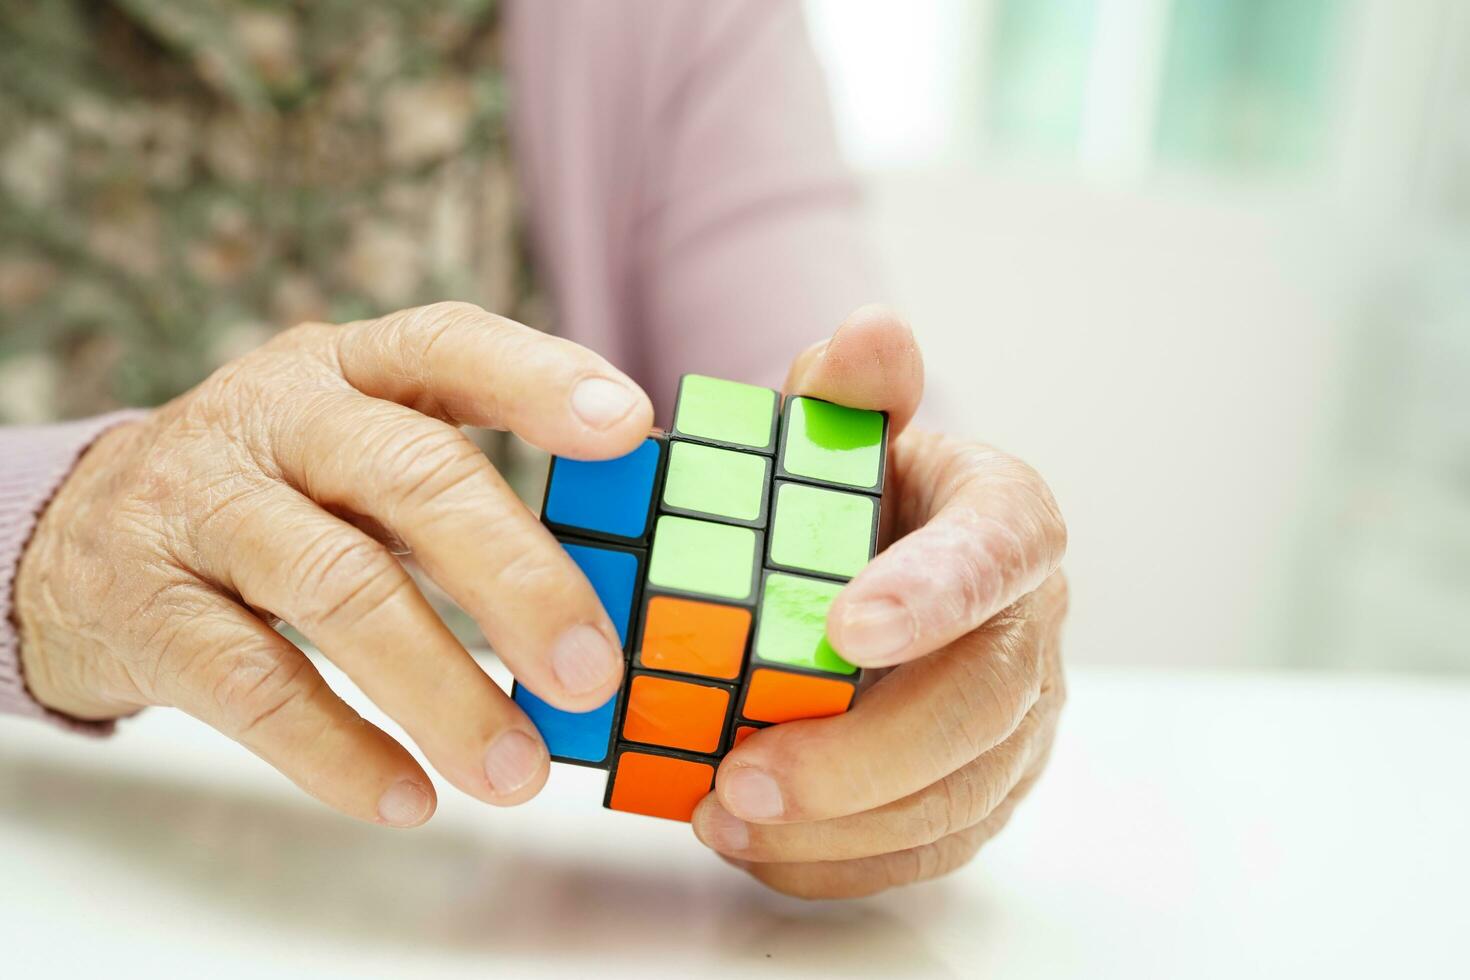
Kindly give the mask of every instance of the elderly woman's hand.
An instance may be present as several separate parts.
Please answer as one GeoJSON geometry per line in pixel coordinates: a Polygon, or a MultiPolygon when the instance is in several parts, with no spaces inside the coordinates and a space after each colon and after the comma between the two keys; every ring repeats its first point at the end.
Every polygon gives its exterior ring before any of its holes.
{"type": "Polygon", "coordinates": [[[303,654],[267,624],[271,614],[296,626],[408,732],[434,766],[459,789],[492,804],[515,804],[535,795],[547,776],[547,752],[534,727],[449,632],[382,539],[405,542],[430,576],[473,616],[512,671],[557,707],[586,711],[607,701],[620,683],[623,661],[616,632],[583,575],[454,423],[509,429],[550,452],[583,458],[608,458],[631,451],[648,432],[653,410],[641,389],[595,354],[465,304],[440,304],[346,326],[303,324],[216,373],[202,385],[136,423],[109,432],[89,451],[48,508],[23,558],[15,591],[25,677],[40,702],[81,719],[107,719],[150,705],[175,705],[241,742],[319,799],[351,816],[396,826],[418,825],[434,810],[434,788],[408,751],[337,698],[303,654]]]}
{"type": "MultiPolygon", "coordinates": [[[[894,439],[884,512],[890,546],[844,589],[829,612],[827,633],[836,650],[858,666],[887,670],[846,715],[780,725],[755,733],[723,760],[714,792],[695,810],[694,830],[705,843],[773,889],[805,897],[853,897],[945,873],[965,863],[1004,823],[1046,763],[1064,696],[1058,637],[1068,598],[1060,566],[1067,536],[1056,503],[1032,468],[989,447],[911,430],[894,439]]],[[[794,366],[786,388],[855,406],[889,410],[895,435],[912,417],[923,387],[922,365],[910,331],[882,309],[866,308],[851,317],[831,341],[808,352],[794,366]]]]}

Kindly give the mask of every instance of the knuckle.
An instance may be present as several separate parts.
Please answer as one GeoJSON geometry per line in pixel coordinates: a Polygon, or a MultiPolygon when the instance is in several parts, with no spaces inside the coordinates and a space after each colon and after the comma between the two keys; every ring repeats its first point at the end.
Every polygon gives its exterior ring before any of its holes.
{"type": "Polygon", "coordinates": [[[564,575],[560,563],[548,559],[557,557],[544,547],[531,542],[505,549],[504,556],[491,570],[490,577],[494,590],[503,592],[513,588],[522,595],[543,597],[548,601],[569,595],[569,588],[575,588],[577,580],[564,575]]]}
{"type": "MultiPolygon", "coordinates": [[[[953,614],[959,622],[975,624],[993,611],[1002,582],[1006,560],[996,554],[995,535],[988,533],[984,526],[976,526],[970,536],[952,538],[948,549],[954,553],[953,578],[949,593],[957,607],[953,614]]],[[[998,538],[1003,544],[1009,536],[1003,533],[998,538]]]]}
{"type": "Polygon", "coordinates": [[[1031,579],[1033,587],[1058,568],[1067,549],[1068,531],[1058,503],[1040,473],[1026,462],[987,446],[973,445],[956,449],[940,478],[948,486],[951,499],[972,502],[972,506],[959,511],[970,520],[982,547],[975,556],[981,574],[1003,574],[1013,583],[1031,579]]]}
{"type": "Polygon", "coordinates": [[[481,307],[471,302],[452,300],[444,300],[407,310],[398,322],[410,327],[421,328],[434,328],[444,325],[453,325],[472,320],[488,319],[490,315],[481,307]]]}
{"type": "Polygon", "coordinates": [[[1032,660],[1016,650],[1017,631],[1008,631],[993,643],[987,644],[983,655],[961,658],[955,685],[952,751],[972,760],[990,749],[1014,730],[1032,701],[1039,683],[1032,660]]]}
{"type": "Polygon", "coordinates": [[[386,495],[392,506],[400,508],[416,508],[460,489],[478,489],[486,492],[493,477],[490,463],[480,450],[456,429],[448,424],[420,417],[392,430],[384,436],[374,457],[373,470],[384,475],[386,495]]]}
{"type": "Polygon", "coordinates": [[[333,529],[310,539],[291,562],[287,570],[288,584],[293,593],[302,597],[304,607],[298,615],[301,628],[359,622],[388,602],[410,582],[406,571],[381,545],[358,533],[333,529]]]}
{"type": "Polygon", "coordinates": [[[399,365],[420,365],[420,374],[430,362],[435,351],[446,338],[470,329],[484,329],[496,326],[502,321],[479,306],[468,302],[451,300],[438,302],[410,309],[376,322],[374,329],[378,347],[391,353],[399,365]]]}
{"type": "Polygon", "coordinates": [[[1045,480],[1033,466],[1013,457],[1007,457],[1004,469],[1011,483],[1027,538],[1039,548],[1039,553],[1033,557],[1041,569],[1048,574],[1059,565],[1067,547],[1068,531],[1059,504],[1045,480]]]}
{"type": "Polygon", "coordinates": [[[270,644],[242,637],[236,629],[209,630],[202,641],[196,634],[186,646],[181,639],[160,652],[159,669],[168,671],[178,696],[172,700],[185,706],[197,705],[223,721],[221,727],[234,737],[247,734],[311,688],[306,679],[313,674],[304,658],[285,658],[270,644]]]}
{"type": "Polygon", "coordinates": [[[298,658],[290,661],[276,660],[262,670],[237,671],[217,685],[214,701],[226,715],[234,720],[236,737],[247,738],[291,705],[309,697],[316,689],[309,679],[314,673],[304,659],[298,658]]]}
{"type": "Polygon", "coordinates": [[[191,488],[200,491],[189,495],[198,501],[190,512],[187,528],[188,541],[196,553],[208,552],[212,544],[229,540],[262,507],[263,501],[268,499],[274,486],[245,470],[235,469],[203,477],[191,488]]]}
{"type": "Polygon", "coordinates": [[[940,842],[967,830],[988,817],[1005,796],[1003,772],[983,756],[935,784],[930,791],[924,793],[914,814],[915,826],[910,838],[915,846],[940,842]]]}
{"type": "Polygon", "coordinates": [[[957,810],[964,804],[957,797],[966,790],[958,786],[952,778],[945,778],[935,785],[932,791],[923,794],[915,815],[917,825],[913,843],[922,844],[941,839],[951,833],[955,826],[957,810]]]}

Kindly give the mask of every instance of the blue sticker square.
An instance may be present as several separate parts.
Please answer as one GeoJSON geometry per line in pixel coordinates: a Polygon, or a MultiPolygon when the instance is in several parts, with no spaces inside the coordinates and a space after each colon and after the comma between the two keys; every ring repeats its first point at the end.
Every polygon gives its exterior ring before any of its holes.
{"type": "MultiPolygon", "coordinates": [[[[552,757],[596,764],[606,760],[611,742],[617,696],[597,709],[580,713],[564,711],[546,703],[519,682],[515,687],[513,697],[539,731],[552,757]]],[[[586,576],[613,623],[625,648],[641,575],[639,556],[627,550],[562,542],[563,548],[586,576]]]]}
{"type": "Polygon", "coordinates": [[[641,540],[648,534],[655,483],[663,449],[662,442],[650,437],[631,453],[613,460],[581,461],[557,457],[553,465],[542,515],[551,523],[629,539],[641,540]]]}
{"type": "Polygon", "coordinates": [[[617,630],[620,641],[625,648],[639,580],[639,562],[637,556],[627,551],[562,542],[563,548],[586,576],[617,630]]]}
{"type": "Polygon", "coordinates": [[[588,712],[578,713],[563,711],[544,702],[523,685],[517,684],[514,691],[514,700],[526,713],[541,735],[552,757],[591,763],[605,762],[610,749],[615,710],[616,695],[601,707],[588,712]]]}

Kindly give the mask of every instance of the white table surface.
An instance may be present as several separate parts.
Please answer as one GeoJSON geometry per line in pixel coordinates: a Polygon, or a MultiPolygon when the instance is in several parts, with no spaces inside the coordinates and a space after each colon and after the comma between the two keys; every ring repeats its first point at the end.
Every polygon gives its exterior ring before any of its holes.
{"type": "Polygon", "coordinates": [[[601,774],[559,766],[543,796],[516,811],[495,811],[444,788],[438,815],[426,828],[405,834],[357,824],[313,804],[245,751],[173,711],[149,711],[110,742],[92,742],[12,719],[0,721],[0,977],[105,976],[517,977],[935,975],[1002,977],[1470,977],[1470,685],[1452,682],[1306,676],[1077,671],[1053,768],[1007,830],[967,869],[947,879],[856,903],[810,904],[770,894],[703,851],[684,826],[600,810],[601,774]]]}

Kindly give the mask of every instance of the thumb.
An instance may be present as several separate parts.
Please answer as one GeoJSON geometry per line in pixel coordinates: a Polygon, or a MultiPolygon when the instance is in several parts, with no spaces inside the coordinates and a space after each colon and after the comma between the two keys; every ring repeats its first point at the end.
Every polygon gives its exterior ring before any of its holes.
{"type": "Polygon", "coordinates": [[[891,437],[898,434],[911,420],[923,395],[924,379],[923,360],[911,328],[895,311],[877,304],[862,306],[847,317],[832,337],[803,351],[792,364],[784,389],[787,394],[812,396],[847,406],[889,412],[891,437]]]}

